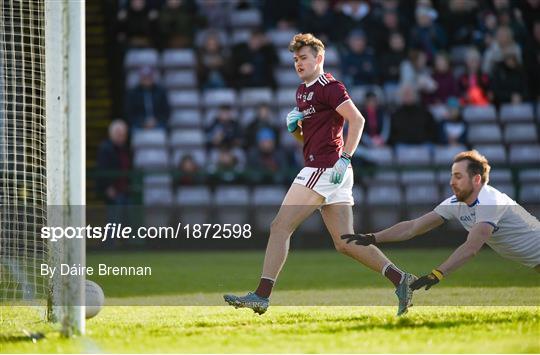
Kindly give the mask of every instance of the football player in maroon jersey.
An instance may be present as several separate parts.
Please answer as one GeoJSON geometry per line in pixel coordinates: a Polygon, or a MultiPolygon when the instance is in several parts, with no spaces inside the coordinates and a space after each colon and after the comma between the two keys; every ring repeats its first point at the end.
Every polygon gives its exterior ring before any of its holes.
{"type": "Polygon", "coordinates": [[[260,283],[256,290],[244,296],[224,295],[225,302],[238,308],[242,307],[249,308],[260,314],[265,312],[269,304],[269,298],[272,288],[287,257],[290,237],[297,227],[316,210],[320,210],[324,222],[333,239],[336,249],[342,253],[353,258],[376,272],[380,272],[394,284],[399,302],[398,315],[404,314],[410,305],[412,297],[412,291],[409,286],[417,278],[413,275],[401,271],[374,245],[363,246],[354,244],[348,244],[339,237],[345,234],[353,234],[353,219],[352,206],[354,202],[352,194],[353,180],[353,170],[350,163],[353,154],[359,143],[365,120],[350,98],[344,85],[329,73],[325,73],[323,69],[325,51],[323,43],[311,34],[296,34],[290,43],[289,49],[294,55],[295,70],[303,82],[298,88],[296,94],[297,107],[287,115],[287,128],[303,145],[305,166],[296,177],[285,197],[281,207],[271,226],[260,283]],[[344,143],[343,128],[346,119],[349,125],[347,138],[344,143]]]}

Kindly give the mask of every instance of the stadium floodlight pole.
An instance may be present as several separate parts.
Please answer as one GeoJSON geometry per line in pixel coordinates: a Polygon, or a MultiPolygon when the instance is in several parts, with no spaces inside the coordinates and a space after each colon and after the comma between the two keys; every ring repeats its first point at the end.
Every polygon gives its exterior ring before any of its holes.
{"type": "MultiPolygon", "coordinates": [[[[48,224],[60,226],[83,226],[85,222],[85,33],[85,6],[83,1],[57,0],[45,0],[46,17],[45,36],[46,73],[47,163],[48,224]]],[[[57,272],[52,279],[49,289],[48,312],[48,320],[62,322],[62,333],[66,336],[85,333],[85,276],[62,276],[57,272]]],[[[85,238],[64,239],[49,243],[49,263],[57,266],[61,263],[85,265],[85,238]]]]}

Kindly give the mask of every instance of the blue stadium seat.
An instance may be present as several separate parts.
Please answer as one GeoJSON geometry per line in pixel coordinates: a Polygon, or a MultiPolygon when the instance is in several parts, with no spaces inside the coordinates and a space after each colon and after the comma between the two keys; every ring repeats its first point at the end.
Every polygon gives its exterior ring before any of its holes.
{"type": "Polygon", "coordinates": [[[450,168],[451,165],[455,156],[456,155],[461,152],[467,150],[465,146],[460,144],[461,145],[440,146],[436,146],[434,152],[434,157],[433,155],[435,165],[437,165],[450,168]]]}
{"type": "Polygon", "coordinates": [[[505,164],[507,161],[507,154],[506,150],[504,146],[500,144],[494,145],[486,144],[488,145],[475,145],[474,148],[481,154],[485,156],[491,164],[505,164]]]}
{"type": "Polygon", "coordinates": [[[399,185],[400,181],[398,172],[394,171],[386,171],[376,170],[372,176],[365,176],[363,180],[369,189],[372,186],[391,185],[395,186],[399,185]]]}
{"type": "Polygon", "coordinates": [[[248,29],[235,29],[234,31],[233,29],[230,39],[230,45],[232,46],[243,43],[247,43],[249,40],[251,36],[251,31],[248,29]]]}
{"type": "Polygon", "coordinates": [[[516,199],[515,189],[513,184],[511,183],[497,183],[493,182],[495,183],[490,183],[490,185],[498,190],[503,193],[504,193],[513,199],[516,199]]]}
{"type": "Polygon", "coordinates": [[[135,130],[132,136],[131,144],[134,149],[138,149],[144,147],[148,147],[165,148],[167,144],[167,137],[165,129],[157,128],[149,130],[135,130]]]}
{"type": "Polygon", "coordinates": [[[283,30],[277,29],[273,29],[269,31],[268,30],[267,35],[276,48],[283,48],[287,49],[288,46],[294,35],[295,35],[299,32],[293,29],[287,29],[283,30]]]}
{"type": "Polygon", "coordinates": [[[490,173],[489,178],[490,183],[497,184],[501,183],[502,184],[511,184],[512,182],[512,173],[510,169],[502,169],[496,168],[498,169],[492,169],[490,173]]]}
{"type": "Polygon", "coordinates": [[[202,121],[200,110],[196,109],[178,109],[172,111],[171,115],[168,122],[169,127],[173,129],[176,128],[200,128],[202,121]]]}
{"type": "Polygon", "coordinates": [[[236,92],[232,89],[210,89],[203,92],[203,104],[207,107],[216,107],[222,105],[227,105],[234,106],[236,105],[237,97],[236,92]]]}
{"type": "Polygon", "coordinates": [[[266,87],[260,88],[245,88],[240,91],[239,100],[239,104],[243,107],[256,107],[262,103],[270,104],[274,101],[274,96],[272,90],[266,87]]]}
{"type": "Polygon", "coordinates": [[[249,192],[248,187],[244,186],[220,186],[216,188],[214,196],[214,204],[220,206],[246,206],[249,204],[250,196],[249,192]]]}
{"type": "Polygon", "coordinates": [[[499,125],[494,123],[495,124],[471,124],[468,129],[468,142],[474,145],[478,144],[487,143],[502,143],[502,134],[501,129],[499,125]]]}
{"type": "Polygon", "coordinates": [[[126,54],[124,60],[124,68],[130,69],[133,68],[145,66],[149,66],[156,67],[158,64],[158,58],[159,56],[157,50],[152,48],[142,48],[140,49],[130,49],[126,54]]]}
{"type": "Polygon", "coordinates": [[[294,67],[294,63],[293,54],[286,48],[278,48],[277,51],[280,63],[280,66],[287,69],[291,69],[294,67]]]}
{"type": "Polygon", "coordinates": [[[161,67],[165,69],[182,68],[192,68],[196,66],[195,54],[193,49],[166,49],[162,52],[161,59],[161,67]]]}
{"type": "Polygon", "coordinates": [[[402,184],[407,185],[427,185],[434,184],[436,180],[436,173],[432,170],[424,170],[420,171],[405,171],[401,173],[401,177],[400,179],[402,184]]]}
{"type": "Polygon", "coordinates": [[[431,152],[429,147],[424,145],[398,145],[396,148],[396,161],[398,165],[431,165],[431,152]]]}
{"type": "Polygon", "coordinates": [[[173,180],[171,175],[169,174],[146,174],[143,179],[143,186],[146,187],[172,187],[172,182],[173,180]]]}
{"type": "Polygon", "coordinates": [[[520,191],[520,197],[519,199],[521,203],[540,204],[540,183],[528,183],[522,185],[520,191]]]}
{"type": "Polygon", "coordinates": [[[519,173],[519,181],[521,184],[534,182],[539,183],[540,183],[540,169],[524,169],[526,170],[521,170],[519,173]]]}
{"type": "Polygon", "coordinates": [[[504,131],[504,139],[507,144],[520,143],[533,143],[538,142],[538,134],[536,125],[533,123],[510,123],[505,126],[504,131]]]}
{"type": "Polygon", "coordinates": [[[167,70],[164,75],[164,86],[168,89],[197,89],[197,79],[193,70],[167,70]]]}
{"type": "Polygon", "coordinates": [[[394,162],[394,155],[392,149],[388,147],[368,148],[360,146],[356,151],[354,155],[355,157],[359,157],[378,165],[383,166],[391,166],[394,162]]]}
{"type": "Polygon", "coordinates": [[[176,204],[180,206],[206,206],[211,204],[212,197],[211,192],[209,187],[205,186],[195,186],[191,187],[181,187],[177,190],[176,197],[176,204]]]}
{"type": "Polygon", "coordinates": [[[144,205],[149,206],[169,206],[173,204],[173,194],[171,186],[162,186],[158,187],[150,186],[144,186],[143,193],[143,199],[144,205]]]}
{"type": "Polygon", "coordinates": [[[134,164],[135,168],[146,170],[152,170],[167,169],[169,166],[169,157],[168,150],[164,148],[142,148],[135,151],[134,160],[134,164]]]}
{"type": "Polygon", "coordinates": [[[515,145],[510,147],[509,162],[514,164],[527,163],[540,163],[540,145],[515,145]]]}
{"type": "Polygon", "coordinates": [[[501,105],[499,117],[500,115],[501,122],[529,122],[534,121],[534,108],[531,103],[511,104],[508,103],[501,105]]]}
{"type": "Polygon", "coordinates": [[[287,191],[284,187],[280,186],[258,186],[254,188],[251,198],[251,204],[255,206],[280,206],[285,196],[287,191]]]}
{"type": "Polygon", "coordinates": [[[447,183],[442,185],[442,193],[440,201],[441,202],[450,197],[454,195],[454,194],[449,184],[447,183]]]}
{"type": "Polygon", "coordinates": [[[190,109],[199,108],[201,101],[199,94],[197,90],[171,90],[168,94],[169,102],[170,106],[174,109],[175,108],[181,109],[190,108],[190,109]]]}
{"type": "Polygon", "coordinates": [[[231,12],[230,17],[230,23],[232,28],[254,28],[260,26],[262,23],[262,17],[260,11],[255,8],[251,8],[253,9],[238,10],[231,12]]]}
{"type": "Polygon", "coordinates": [[[289,111],[296,107],[296,88],[287,88],[285,89],[281,88],[277,90],[276,98],[276,102],[277,104],[280,108],[289,108],[289,111]]]}
{"type": "Polygon", "coordinates": [[[449,166],[447,169],[443,169],[438,171],[436,175],[437,182],[441,185],[448,185],[450,181],[451,175],[451,169],[449,166]]]}
{"type": "Polygon", "coordinates": [[[301,83],[301,81],[297,74],[293,68],[277,68],[274,72],[274,76],[276,79],[277,83],[280,88],[292,88],[296,89],[301,83]]]}
{"type": "Polygon", "coordinates": [[[325,48],[325,67],[330,67],[334,66],[337,67],[341,64],[339,55],[335,47],[330,46],[325,48]]]}
{"type": "Polygon", "coordinates": [[[205,138],[203,132],[199,129],[176,129],[171,132],[170,139],[170,146],[173,148],[201,147],[203,147],[205,143],[205,138]]]}
{"type": "Polygon", "coordinates": [[[433,184],[425,183],[410,185],[405,188],[405,204],[407,205],[424,204],[433,205],[437,204],[441,202],[439,198],[439,191],[437,185],[433,184]]]}
{"type": "Polygon", "coordinates": [[[359,186],[355,186],[352,188],[352,192],[355,205],[363,204],[366,197],[363,189],[359,186]]]}
{"type": "Polygon", "coordinates": [[[367,189],[367,203],[370,205],[399,205],[403,202],[401,190],[398,185],[382,185],[378,186],[374,185],[367,189]]]}
{"type": "Polygon", "coordinates": [[[493,105],[479,106],[474,106],[468,105],[463,110],[463,116],[464,120],[470,123],[485,122],[495,122],[497,118],[497,113],[495,108],[493,105]]]}

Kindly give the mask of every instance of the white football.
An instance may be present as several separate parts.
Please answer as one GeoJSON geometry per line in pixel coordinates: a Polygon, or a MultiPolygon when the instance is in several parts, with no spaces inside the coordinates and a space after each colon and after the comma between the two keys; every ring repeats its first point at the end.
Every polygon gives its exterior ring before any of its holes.
{"type": "Polygon", "coordinates": [[[86,292],[85,291],[86,299],[86,305],[85,309],[86,315],[86,319],[92,318],[98,314],[102,308],[104,304],[104,294],[102,288],[96,283],[90,280],[86,280],[86,288],[85,286],[86,292]]]}

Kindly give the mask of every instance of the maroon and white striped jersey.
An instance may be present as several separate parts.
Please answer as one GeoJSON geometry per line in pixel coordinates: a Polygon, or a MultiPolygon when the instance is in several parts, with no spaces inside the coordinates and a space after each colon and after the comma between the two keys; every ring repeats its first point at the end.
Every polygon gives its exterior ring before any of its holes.
{"type": "Polygon", "coordinates": [[[344,144],[343,135],[344,118],[335,109],[350,98],[344,85],[333,77],[330,73],[325,73],[320,75],[317,79],[307,84],[304,83],[299,86],[296,93],[296,100],[298,109],[303,113],[302,129],[304,140],[303,150],[306,167],[323,168],[329,168],[333,166],[340,156],[344,144]]]}

